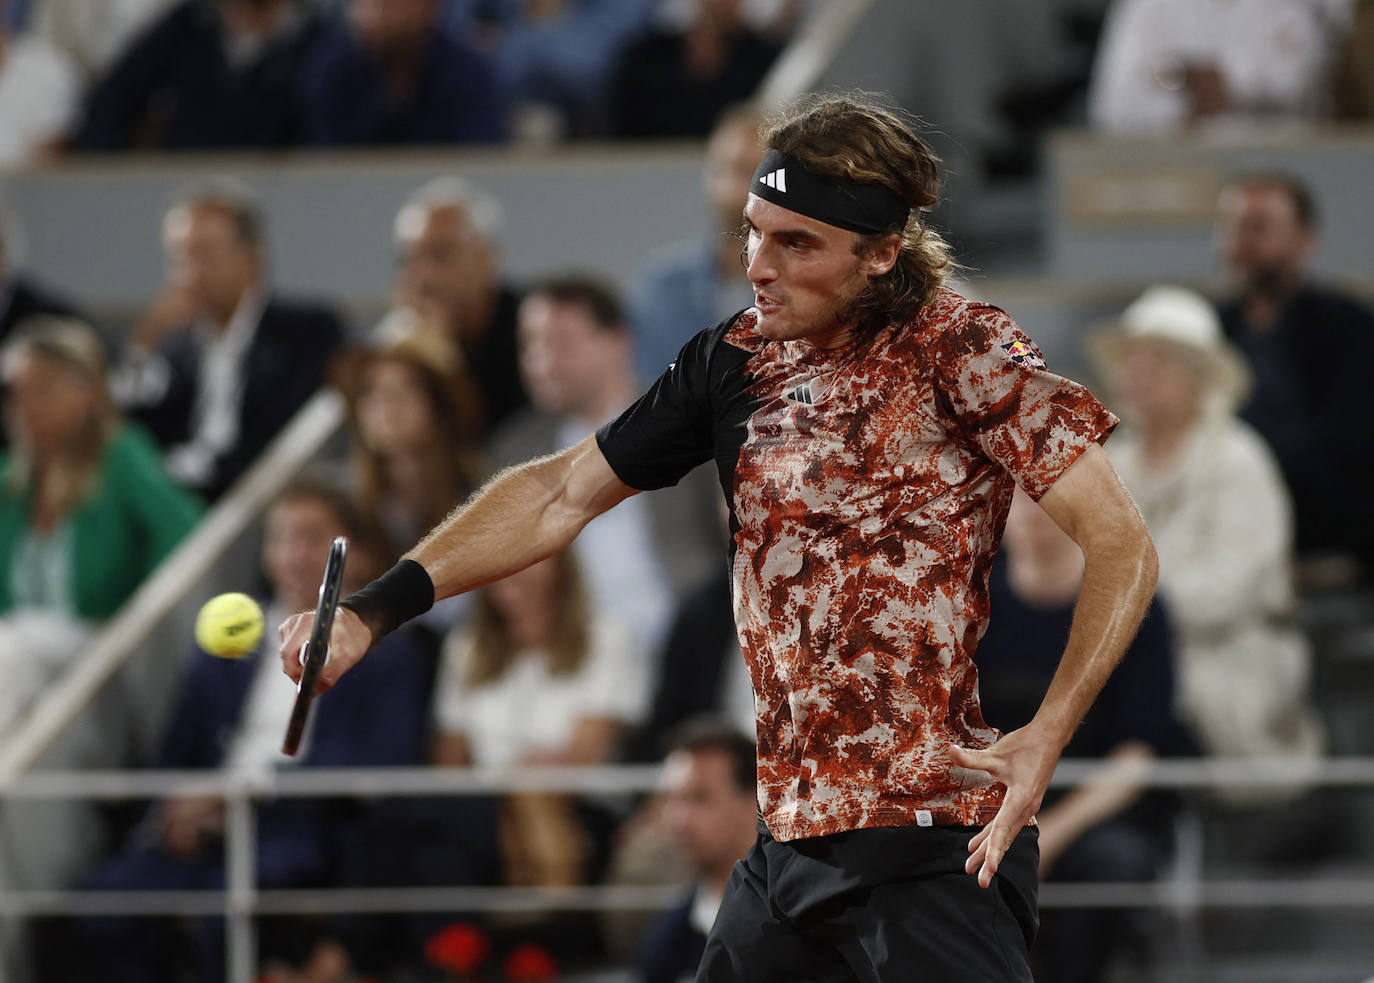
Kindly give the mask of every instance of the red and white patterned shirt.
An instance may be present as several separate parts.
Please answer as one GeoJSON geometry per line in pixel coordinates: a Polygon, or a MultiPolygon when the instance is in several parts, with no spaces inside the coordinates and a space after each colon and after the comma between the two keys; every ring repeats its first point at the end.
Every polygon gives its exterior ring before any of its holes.
{"type": "Polygon", "coordinates": [[[734,615],[756,695],[760,811],[774,838],[788,840],[874,826],[984,824],[1000,806],[1003,789],[982,773],[959,770],[948,760],[949,743],[982,749],[999,737],[979,711],[974,650],[989,620],[987,580],[1016,482],[1038,499],[1091,443],[1103,441],[1118,421],[1081,386],[1049,372],[1031,342],[1003,311],[944,290],[911,321],[833,350],[762,338],[751,310],[696,337],[642,399],[598,434],[601,449],[621,480],[641,490],[673,483],[697,464],[714,457],[732,511],[734,615]]]}

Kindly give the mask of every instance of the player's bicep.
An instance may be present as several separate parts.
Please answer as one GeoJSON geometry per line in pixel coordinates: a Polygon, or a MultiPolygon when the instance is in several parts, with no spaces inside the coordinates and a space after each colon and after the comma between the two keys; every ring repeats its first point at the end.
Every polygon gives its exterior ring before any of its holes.
{"type": "Polygon", "coordinates": [[[639,491],[619,479],[602,451],[594,434],[568,450],[568,467],[563,498],[565,506],[572,510],[583,525],[639,491]]]}
{"type": "Polygon", "coordinates": [[[1086,552],[1100,545],[1122,544],[1131,540],[1149,540],[1138,509],[1100,445],[1093,443],[1088,445],[1071,465],[1063,471],[1039,500],[1040,504],[1062,529],[1086,552]]]}

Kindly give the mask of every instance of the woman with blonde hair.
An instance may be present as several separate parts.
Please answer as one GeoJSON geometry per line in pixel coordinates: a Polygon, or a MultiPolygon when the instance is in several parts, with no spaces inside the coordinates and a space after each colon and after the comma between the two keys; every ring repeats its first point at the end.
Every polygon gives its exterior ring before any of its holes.
{"type": "MultiPolygon", "coordinates": [[[[4,384],[4,423],[11,446],[0,454],[0,735],[13,726],[32,701],[75,661],[106,619],[112,616],[198,520],[202,508],[195,497],[168,478],[151,438],[121,422],[110,401],[105,350],[93,330],[79,321],[44,315],[23,320],[0,352],[0,376],[4,384]]],[[[5,889],[48,888],[74,877],[99,841],[99,817],[91,802],[13,802],[0,808],[0,851],[24,861],[5,871],[5,889]]],[[[120,724],[105,718],[100,729],[107,746],[118,746],[120,724]]],[[[88,749],[69,751],[84,759],[89,757],[88,749]]],[[[119,711],[139,713],[141,708],[130,706],[119,711]]]]}
{"type": "MultiPolygon", "coordinates": [[[[567,550],[482,589],[468,626],[446,640],[436,696],[436,763],[506,769],[542,765],[590,765],[610,761],[626,728],[639,722],[647,710],[648,691],[645,661],[623,624],[590,607],[572,551],[567,550]]],[[[505,798],[500,845],[505,877],[509,883],[543,885],[581,883],[595,850],[572,798],[559,795],[524,793],[505,798]]]]}
{"type": "Polygon", "coordinates": [[[362,504],[379,512],[397,554],[431,529],[473,489],[481,471],[478,397],[461,350],[440,330],[406,307],[391,311],[377,327],[368,343],[343,354],[335,370],[335,380],[347,399],[352,434],[351,467],[354,485],[362,504]]]}
{"type": "MultiPolygon", "coordinates": [[[[480,398],[461,350],[442,331],[409,308],[399,306],[384,316],[366,343],[343,353],[334,366],[333,379],[347,401],[351,442],[349,457],[350,482],[360,506],[376,513],[385,528],[392,560],[436,525],[475,488],[483,468],[480,446],[480,398]]],[[[419,621],[438,638],[457,622],[470,602],[463,596],[442,600],[419,621]]]]}
{"type": "Polygon", "coordinates": [[[121,422],[109,394],[105,351],[95,332],[80,321],[43,315],[24,322],[0,355],[0,370],[5,386],[4,419],[11,447],[0,456],[0,633],[22,630],[28,636],[57,640],[61,635],[78,640],[90,626],[110,617],[196,522],[202,510],[197,498],[167,477],[153,443],[138,430],[121,422]]]}
{"type": "MultiPolygon", "coordinates": [[[[1115,328],[1095,338],[1094,352],[1127,426],[1106,445],[1109,456],[1143,513],[1160,557],[1160,589],[1174,618],[1179,636],[1179,710],[1206,753],[1224,756],[1316,756],[1323,746],[1322,728],[1308,700],[1311,659],[1308,644],[1292,622],[1292,508],[1271,450],[1235,413],[1250,384],[1247,369],[1223,337],[1216,311],[1204,297],[1180,287],[1154,286],[1126,309],[1115,328]]],[[[1252,801],[1280,792],[1234,787],[1217,791],[1234,802],[1252,801]]]]}

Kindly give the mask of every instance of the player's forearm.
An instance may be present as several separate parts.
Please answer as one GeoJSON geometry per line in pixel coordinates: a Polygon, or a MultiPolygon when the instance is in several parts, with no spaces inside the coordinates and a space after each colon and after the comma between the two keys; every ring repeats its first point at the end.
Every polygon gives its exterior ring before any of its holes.
{"type": "Polygon", "coordinates": [[[568,513],[557,508],[559,495],[558,476],[563,469],[557,456],[529,462],[501,472],[424,537],[405,557],[423,565],[433,582],[436,601],[498,580],[554,553],[571,541],[579,527],[568,513]]]}
{"type": "Polygon", "coordinates": [[[1152,543],[1142,523],[1123,521],[1080,543],[1085,555],[1085,567],[1070,634],[1063,657],[1045,697],[1031,725],[1061,748],[1066,745],[1135,635],[1154,592],[1157,579],[1157,557],[1152,543]]]}

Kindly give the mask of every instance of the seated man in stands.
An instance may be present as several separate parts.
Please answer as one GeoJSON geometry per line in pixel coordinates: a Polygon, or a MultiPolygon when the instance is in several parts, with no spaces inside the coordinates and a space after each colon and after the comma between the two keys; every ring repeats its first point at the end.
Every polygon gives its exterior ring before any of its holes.
{"type": "Polygon", "coordinates": [[[92,87],[72,142],[78,150],[108,151],[132,148],[178,150],[282,147],[299,141],[300,118],[294,91],[296,64],[319,34],[321,19],[306,0],[182,0],[147,26],[92,87]]]}
{"type": "MultiPolygon", "coordinates": [[[[280,767],[376,766],[418,764],[425,758],[425,726],[433,682],[433,649],[405,631],[380,642],[372,671],[337,687],[318,701],[300,758],[287,758],[279,752],[296,693],[268,654],[276,650],[271,631],[254,654],[239,660],[213,657],[196,648],[191,650],[180,697],[164,736],[160,768],[213,768],[251,772],[280,767]]],[[[267,515],[262,563],[273,593],[266,601],[267,621],[315,604],[323,563],[333,538],[341,534],[351,539],[343,591],[364,585],[388,560],[381,528],[327,481],[300,481],[280,495],[267,515]]],[[[216,890],[225,887],[225,811],[222,799],[189,791],[155,804],[124,850],[98,867],[85,886],[97,890],[216,890]]],[[[263,888],[312,886],[331,882],[355,813],[322,799],[283,798],[259,806],[256,815],[257,885],[263,888]]],[[[78,927],[105,980],[145,983],[169,979],[167,924],[147,917],[83,918],[78,927]]],[[[225,965],[223,922],[216,918],[200,922],[194,948],[202,981],[223,980],[225,965]]]]}
{"type": "Polygon", "coordinates": [[[328,360],[343,339],[343,326],[334,312],[322,306],[284,300],[274,293],[267,282],[266,253],[262,216],[247,191],[223,182],[186,195],[164,214],[163,239],[169,262],[168,280],[129,339],[129,353],[115,380],[115,394],[129,415],[147,426],[165,450],[168,470],[212,501],[224,493],[321,385],[328,360]]]}
{"type": "Polygon", "coordinates": [[[654,922],[643,939],[637,963],[636,979],[641,983],[671,983],[692,978],[699,963],[727,881],[735,865],[752,847],[758,828],[755,770],[755,745],[753,739],[727,725],[703,719],[682,727],[665,762],[662,824],[682,851],[692,872],[693,883],[681,902],[654,922]]]}
{"type": "MultiPolygon", "coordinates": [[[[520,371],[533,406],[506,422],[489,441],[492,467],[499,468],[565,449],[593,433],[636,400],[643,389],[634,372],[632,333],[615,291],[592,276],[574,275],[550,278],[532,287],[520,305],[518,323],[520,371]]],[[[571,547],[581,561],[593,598],[628,626],[644,652],[660,651],[678,592],[699,581],[708,572],[719,572],[723,529],[716,519],[718,492],[714,477],[702,468],[671,489],[630,501],[592,520],[571,547]]]]}
{"type": "Polygon", "coordinates": [[[729,106],[753,97],[784,45],[782,34],[791,27],[788,6],[784,4],[777,23],[760,28],[748,18],[743,0],[713,0],[691,4],[685,24],[653,27],[627,44],[616,65],[608,95],[611,134],[624,138],[706,137],[722,112],[729,106]]]}
{"type": "Polygon", "coordinates": [[[425,322],[441,325],[460,346],[483,396],[484,427],[494,427],[527,402],[517,363],[516,322],[517,294],[502,282],[500,237],[503,215],[499,201],[457,176],[434,180],[413,192],[395,215],[394,236],[400,262],[393,300],[397,306],[414,308],[425,322]]]}
{"type": "Polygon", "coordinates": [[[323,38],[309,53],[301,69],[299,88],[304,117],[304,138],[310,144],[343,145],[490,143],[501,140],[504,130],[504,110],[494,71],[487,58],[441,30],[439,0],[347,0],[345,22],[323,38]]]}
{"type": "MultiPolygon", "coordinates": [[[[1311,263],[1317,244],[1317,211],[1310,190],[1295,176],[1284,174],[1252,174],[1229,181],[1221,195],[1216,239],[1235,288],[1220,308],[1223,330],[1248,361],[1255,385],[1249,399],[1240,409],[1240,416],[1260,433],[1274,451],[1293,498],[1298,553],[1305,560],[1320,555],[1351,554],[1367,575],[1374,570],[1374,512],[1364,502],[1374,477],[1374,430],[1368,423],[1369,366],[1374,363],[1374,313],[1356,299],[1312,280],[1311,263]]],[[[1342,579],[1356,579],[1359,570],[1351,568],[1342,579]]]]}

